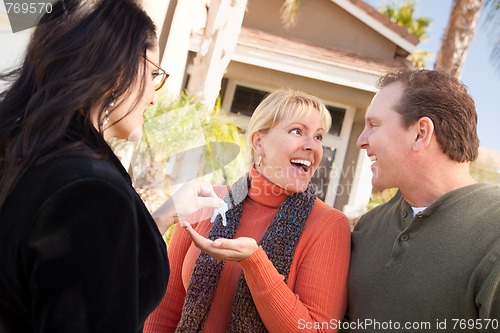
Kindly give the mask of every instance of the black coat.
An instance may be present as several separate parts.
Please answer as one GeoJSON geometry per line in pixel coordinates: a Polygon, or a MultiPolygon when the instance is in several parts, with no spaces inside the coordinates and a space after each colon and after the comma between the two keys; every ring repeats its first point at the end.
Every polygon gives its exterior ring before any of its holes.
{"type": "Polygon", "coordinates": [[[0,333],[21,332],[66,332],[70,333],[87,332],[142,332],[142,326],[148,315],[159,303],[165,291],[169,273],[169,268],[165,244],[154,221],[140,198],[131,185],[130,178],[110,149],[110,158],[101,160],[83,157],[60,157],[28,170],[6,202],[0,213],[0,333]]]}

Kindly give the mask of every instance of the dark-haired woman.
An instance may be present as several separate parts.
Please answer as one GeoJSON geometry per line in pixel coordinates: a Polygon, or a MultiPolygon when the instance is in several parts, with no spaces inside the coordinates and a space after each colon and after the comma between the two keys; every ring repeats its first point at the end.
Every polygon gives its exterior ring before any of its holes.
{"type": "Polygon", "coordinates": [[[134,140],[140,139],[144,110],[154,103],[155,93],[165,81],[167,74],[158,66],[159,56],[154,23],[133,0],[108,1],[86,1],[66,0],[53,3],[53,10],[35,30],[20,69],[0,77],[13,81],[0,97],[0,333],[17,332],[142,332],[145,319],[161,300],[166,288],[169,272],[166,247],[160,234],[175,221],[177,215],[190,213],[196,208],[221,205],[212,190],[201,184],[193,184],[181,193],[191,207],[184,207],[171,198],[152,217],[131,185],[130,178],[105,141],[112,137],[134,140]]]}

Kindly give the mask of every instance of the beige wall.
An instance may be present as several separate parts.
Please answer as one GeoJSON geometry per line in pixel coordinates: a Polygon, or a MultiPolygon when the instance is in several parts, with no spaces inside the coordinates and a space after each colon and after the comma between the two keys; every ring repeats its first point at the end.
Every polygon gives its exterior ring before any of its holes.
{"type": "Polygon", "coordinates": [[[306,41],[324,47],[337,49],[383,59],[393,59],[396,52],[396,45],[344,10],[330,0],[301,1],[298,21],[295,27],[288,30],[284,28],[280,18],[280,9],[284,0],[250,0],[248,4],[248,8],[243,21],[243,26],[269,32],[282,37],[288,37],[306,41]]]}

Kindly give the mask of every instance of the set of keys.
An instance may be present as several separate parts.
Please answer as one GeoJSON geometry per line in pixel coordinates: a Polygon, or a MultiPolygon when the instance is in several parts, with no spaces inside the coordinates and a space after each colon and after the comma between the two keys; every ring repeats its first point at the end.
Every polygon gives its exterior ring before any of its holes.
{"type": "Polygon", "coordinates": [[[220,214],[222,218],[222,222],[223,226],[227,226],[226,213],[228,210],[228,206],[226,202],[224,202],[224,203],[221,207],[214,209],[214,212],[212,217],[210,220],[211,223],[213,223],[218,215],[220,214]]]}

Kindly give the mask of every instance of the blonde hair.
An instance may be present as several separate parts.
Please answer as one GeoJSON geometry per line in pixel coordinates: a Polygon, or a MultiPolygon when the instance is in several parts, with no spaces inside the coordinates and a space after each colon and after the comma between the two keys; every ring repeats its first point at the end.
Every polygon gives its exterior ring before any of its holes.
{"type": "MultiPolygon", "coordinates": [[[[248,138],[250,146],[252,145],[251,140],[254,133],[259,131],[266,133],[284,119],[295,118],[299,118],[303,113],[312,108],[317,110],[322,120],[323,127],[326,134],[331,127],[332,119],[330,113],[320,99],[304,92],[290,89],[281,89],[273,92],[266,96],[256,108],[250,120],[248,128],[248,138]]],[[[251,149],[251,163],[253,163],[254,157],[253,149],[251,149]]]]}

